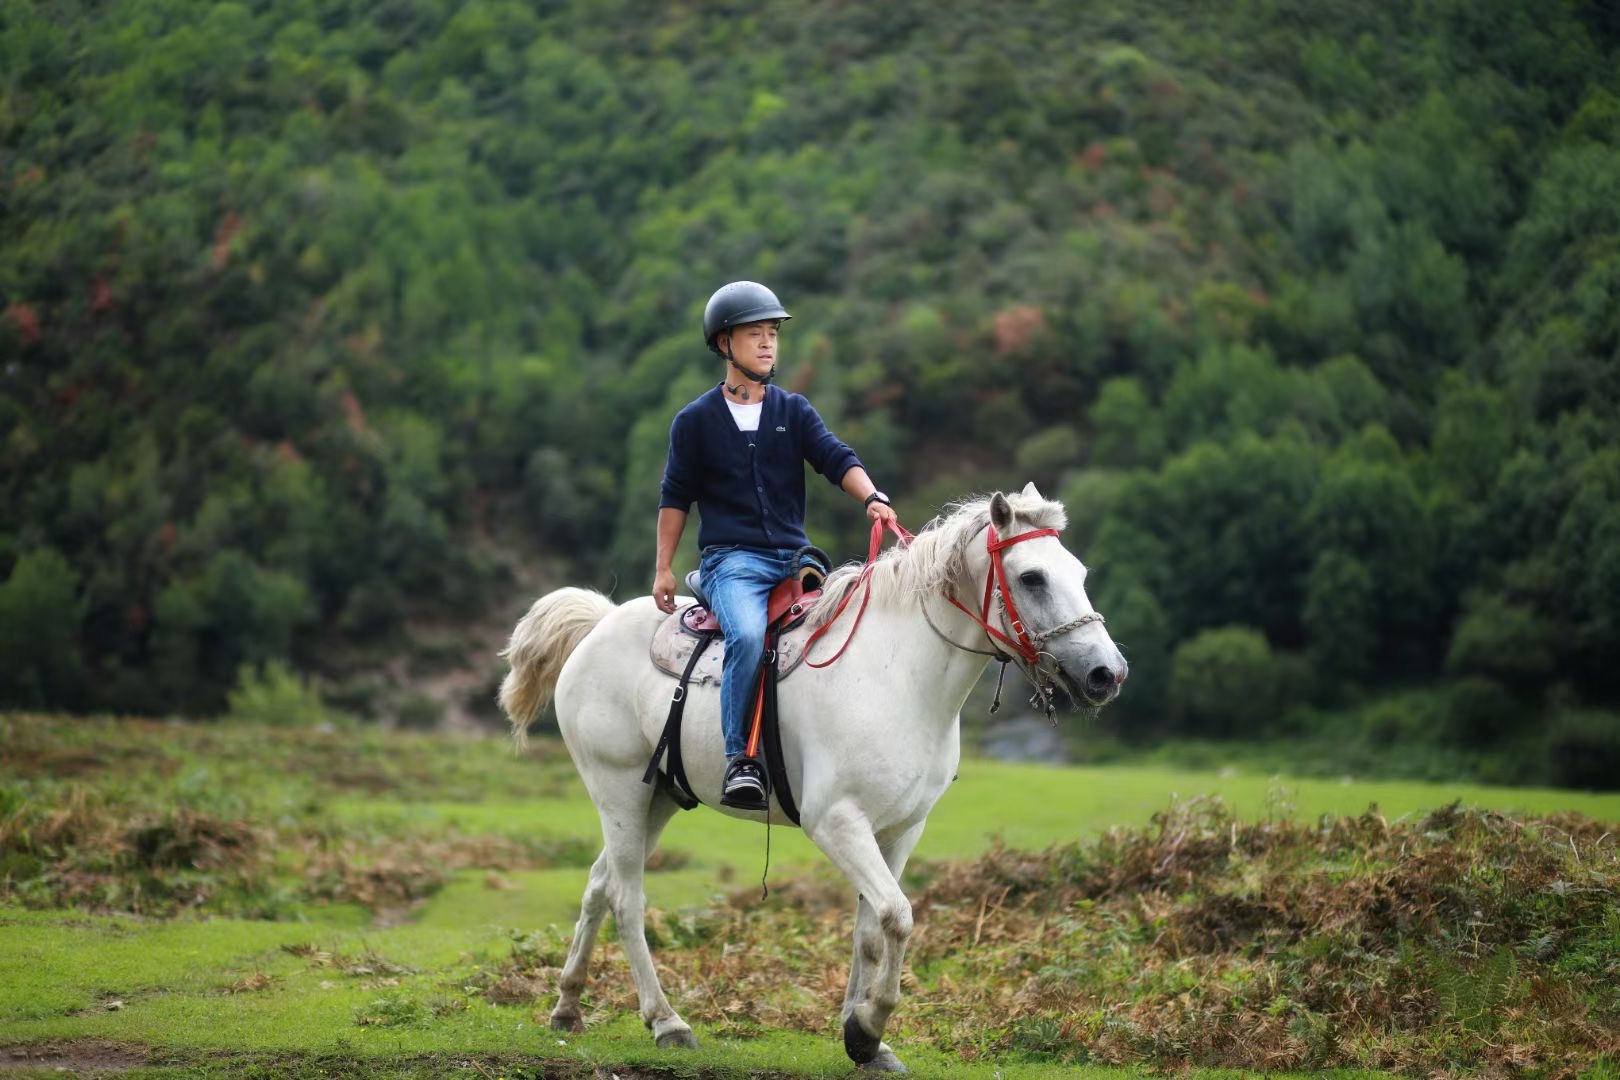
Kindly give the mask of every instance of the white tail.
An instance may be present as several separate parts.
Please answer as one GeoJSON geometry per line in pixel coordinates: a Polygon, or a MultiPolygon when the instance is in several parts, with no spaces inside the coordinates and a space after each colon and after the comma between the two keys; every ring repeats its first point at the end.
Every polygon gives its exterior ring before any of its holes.
{"type": "Polygon", "coordinates": [[[551,698],[564,663],[581,641],[616,605],[600,592],[567,586],[540,597],[518,623],[505,650],[500,654],[508,659],[512,670],[503,678],[498,701],[510,720],[514,740],[520,747],[526,743],[526,730],[551,698]]]}

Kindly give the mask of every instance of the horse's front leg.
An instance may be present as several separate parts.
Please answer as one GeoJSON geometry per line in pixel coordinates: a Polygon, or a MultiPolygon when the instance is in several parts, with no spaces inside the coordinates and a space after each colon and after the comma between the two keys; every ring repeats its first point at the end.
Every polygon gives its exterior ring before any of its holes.
{"type": "Polygon", "coordinates": [[[876,972],[882,960],[883,941],[873,909],[862,896],[857,896],[851,970],[841,1013],[841,1022],[847,1022],[857,1005],[865,998],[867,982],[876,972]]]}
{"type": "Polygon", "coordinates": [[[847,1055],[860,1066],[883,1071],[905,1071],[903,1064],[881,1040],[889,1018],[898,1003],[905,951],[912,929],[911,905],[898,885],[896,872],[891,866],[902,867],[921,832],[920,825],[892,844],[887,852],[879,846],[865,817],[851,805],[840,804],[821,817],[810,829],[811,840],[844,872],[859,893],[854,958],[843,1014],[843,1033],[847,1055]]]}
{"type": "MultiPolygon", "coordinates": [[[[866,996],[868,982],[878,971],[883,956],[884,938],[875,909],[858,895],[851,971],[841,1014],[841,1021],[847,1021],[855,1008],[866,996]]],[[[919,824],[889,843],[879,845],[890,873],[896,881],[900,880],[911,854],[923,831],[923,825],[919,824]]]]}

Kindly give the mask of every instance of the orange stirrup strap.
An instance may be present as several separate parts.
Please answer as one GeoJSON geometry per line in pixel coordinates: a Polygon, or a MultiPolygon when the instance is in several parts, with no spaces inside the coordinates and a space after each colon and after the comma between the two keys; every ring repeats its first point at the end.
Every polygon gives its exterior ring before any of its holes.
{"type": "Polygon", "coordinates": [[[755,707],[745,751],[746,756],[753,758],[758,757],[762,734],[763,701],[764,685],[767,673],[762,670],[756,693],[755,707]]]}

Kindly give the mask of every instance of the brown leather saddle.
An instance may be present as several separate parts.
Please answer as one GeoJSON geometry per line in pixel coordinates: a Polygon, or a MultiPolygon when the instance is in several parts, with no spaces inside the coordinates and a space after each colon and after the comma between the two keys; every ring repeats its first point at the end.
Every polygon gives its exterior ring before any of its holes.
{"type": "MultiPolygon", "coordinates": [[[[712,613],[697,570],[686,575],[686,588],[696,601],[664,619],[656,631],[650,646],[651,659],[657,668],[679,680],[685,674],[688,680],[700,684],[720,682],[724,652],[723,634],[717,620],[712,613]],[[693,662],[693,651],[701,648],[704,653],[693,662]]],[[[818,565],[806,564],[795,576],[784,579],[774,587],[767,601],[767,626],[777,633],[777,678],[784,678],[803,661],[808,634],[804,616],[818,595],[825,575],[818,565]]]]}
{"type": "MultiPolygon", "coordinates": [[[[724,656],[722,631],[711,611],[697,571],[687,576],[687,585],[697,602],[667,617],[655,633],[651,649],[654,664],[678,679],[663,733],[644,774],[643,782],[665,784],[678,805],[689,810],[700,802],[686,777],[681,752],[681,725],[687,688],[691,681],[720,681],[724,656]]],[[[820,564],[805,559],[798,573],[777,584],[768,597],[765,648],[754,726],[762,736],[767,780],[767,803],[773,792],[788,819],[798,825],[799,816],[786,772],[776,710],[776,683],[804,658],[809,635],[805,616],[825,577],[826,556],[813,548],[820,564]]]]}

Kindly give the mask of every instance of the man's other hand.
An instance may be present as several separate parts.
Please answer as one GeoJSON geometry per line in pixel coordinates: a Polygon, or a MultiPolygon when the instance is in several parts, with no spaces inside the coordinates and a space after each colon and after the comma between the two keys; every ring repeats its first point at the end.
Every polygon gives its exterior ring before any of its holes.
{"type": "Polygon", "coordinates": [[[676,584],[674,574],[670,569],[656,571],[652,594],[659,609],[666,613],[673,613],[675,609],[675,596],[676,584]]]}

